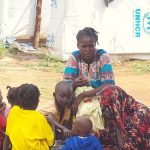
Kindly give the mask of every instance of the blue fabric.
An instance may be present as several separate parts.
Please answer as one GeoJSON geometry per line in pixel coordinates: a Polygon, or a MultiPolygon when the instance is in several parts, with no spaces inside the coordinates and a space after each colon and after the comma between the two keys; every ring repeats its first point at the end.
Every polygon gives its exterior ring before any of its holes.
{"type": "Polygon", "coordinates": [[[112,65],[110,64],[106,64],[101,67],[103,68],[100,68],[100,71],[103,73],[108,72],[112,72],[112,65]]]}
{"type": "Polygon", "coordinates": [[[79,75],[83,77],[88,77],[89,81],[92,88],[96,88],[101,86],[102,84],[107,83],[115,83],[114,79],[112,66],[110,60],[109,55],[104,55],[104,58],[102,55],[107,53],[105,50],[101,49],[97,50],[96,49],[96,54],[93,62],[90,66],[91,70],[90,76],[89,78],[88,75],[88,71],[84,72],[85,69],[83,68],[87,68],[87,66],[83,60],[82,61],[80,50],[75,50],[77,51],[72,52],[72,56],[70,58],[68,62],[68,64],[65,68],[64,73],[64,80],[70,83],[74,83],[73,82],[79,75]],[[95,69],[95,73],[94,71],[95,69]],[[98,67],[100,68],[97,68],[98,67]]]}
{"type": "Polygon", "coordinates": [[[90,135],[91,136],[87,136],[86,138],[77,137],[79,136],[71,137],[70,139],[66,140],[65,144],[64,145],[61,150],[103,150],[102,145],[101,145],[99,140],[94,136],[90,135]]]}
{"type": "Polygon", "coordinates": [[[100,86],[101,86],[101,80],[96,80],[92,79],[94,80],[90,80],[90,86],[94,88],[96,88],[100,86]]]}
{"type": "Polygon", "coordinates": [[[75,50],[77,51],[73,51],[72,54],[74,56],[79,56],[80,54],[80,50],[75,50]]]}
{"type": "Polygon", "coordinates": [[[66,67],[64,71],[65,74],[70,74],[70,73],[74,75],[75,76],[79,75],[78,74],[79,69],[68,67],[66,67]]]}
{"type": "Polygon", "coordinates": [[[101,83],[102,84],[107,83],[111,84],[115,84],[115,81],[113,80],[106,80],[101,83]]]}
{"type": "Polygon", "coordinates": [[[106,51],[102,49],[98,49],[97,52],[98,54],[102,55],[108,52],[106,52],[106,51]]]}

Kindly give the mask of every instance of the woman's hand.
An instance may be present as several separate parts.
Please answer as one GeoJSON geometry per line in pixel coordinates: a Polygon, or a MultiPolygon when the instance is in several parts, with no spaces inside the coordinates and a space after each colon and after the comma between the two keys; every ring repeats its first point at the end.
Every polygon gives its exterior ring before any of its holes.
{"type": "Polygon", "coordinates": [[[89,83],[88,79],[83,77],[78,77],[74,80],[73,84],[73,88],[76,89],[78,87],[80,87],[87,86],[89,83]]]}
{"type": "Polygon", "coordinates": [[[71,131],[65,127],[63,127],[62,130],[64,136],[67,137],[71,137],[71,131]]]}
{"type": "Polygon", "coordinates": [[[76,114],[78,110],[78,107],[79,105],[85,97],[85,92],[84,92],[80,94],[76,97],[76,101],[75,99],[73,103],[72,102],[72,107],[73,115],[77,115],[76,114]]]}
{"type": "Polygon", "coordinates": [[[84,92],[80,94],[79,94],[76,99],[77,106],[79,106],[79,105],[83,100],[85,98],[85,94],[83,94],[86,92],[84,92]]]}
{"type": "Polygon", "coordinates": [[[76,99],[72,104],[71,108],[72,107],[73,116],[74,114],[75,116],[78,110],[78,107],[76,99]]]}

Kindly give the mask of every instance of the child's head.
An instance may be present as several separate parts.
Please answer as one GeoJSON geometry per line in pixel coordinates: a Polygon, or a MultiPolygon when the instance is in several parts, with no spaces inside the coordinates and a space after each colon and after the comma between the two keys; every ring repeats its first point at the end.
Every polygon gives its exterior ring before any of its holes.
{"type": "Polygon", "coordinates": [[[0,106],[0,109],[1,111],[5,111],[6,107],[6,103],[4,102],[2,102],[0,106]]]}
{"type": "Polygon", "coordinates": [[[73,89],[72,85],[68,83],[65,81],[60,81],[60,82],[56,84],[55,88],[55,92],[53,94],[54,97],[56,102],[58,105],[63,107],[68,106],[72,103],[73,97],[73,89]]]}
{"type": "Polygon", "coordinates": [[[17,91],[18,95],[18,99],[20,107],[24,108],[22,109],[31,110],[35,110],[37,107],[39,102],[40,92],[37,86],[36,86],[32,84],[27,84],[27,83],[25,84],[21,84],[23,85],[19,86],[17,91]]]}
{"type": "Polygon", "coordinates": [[[17,92],[17,87],[13,87],[7,86],[8,91],[7,96],[8,102],[11,106],[11,107],[15,105],[18,105],[17,92]]]}
{"type": "Polygon", "coordinates": [[[85,117],[81,117],[77,118],[73,123],[72,128],[72,134],[74,135],[83,136],[81,137],[88,136],[92,130],[92,125],[93,127],[91,120],[89,118],[85,117]]]}

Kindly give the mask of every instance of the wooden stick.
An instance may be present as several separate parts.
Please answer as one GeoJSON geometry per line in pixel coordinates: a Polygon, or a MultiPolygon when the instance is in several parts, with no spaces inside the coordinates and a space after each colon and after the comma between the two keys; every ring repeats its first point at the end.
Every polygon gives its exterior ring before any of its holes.
{"type": "Polygon", "coordinates": [[[34,43],[34,48],[38,48],[39,47],[40,35],[41,20],[42,19],[41,16],[42,0],[37,0],[36,13],[35,25],[34,36],[34,41],[33,45],[34,43]]]}

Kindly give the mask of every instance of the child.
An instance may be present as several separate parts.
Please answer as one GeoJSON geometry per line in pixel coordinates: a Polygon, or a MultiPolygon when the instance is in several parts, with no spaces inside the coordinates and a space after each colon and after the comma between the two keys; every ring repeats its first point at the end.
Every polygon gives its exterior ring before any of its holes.
{"type": "Polygon", "coordinates": [[[10,107],[7,107],[5,110],[5,116],[7,119],[7,117],[9,113],[9,112],[14,105],[20,105],[18,104],[17,95],[17,87],[13,87],[7,86],[8,91],[7,96],[8,103],[10,104],[10,107]]]}
{"type": "Polygon", "coordinates": [[[55,92],[53,94],[55,102],[55,106],[57,111],[57,115],[55,115],[53,114],[48,116],[47,118],[50,124],[54,124],[55,128],[55,139],[58,140],[65,140],[65,138],[71,136],[71,132],[70,130],[72,126],[73,116],[72,110],[71,107],[74,97],[73,96],[73,90],[72,86],[68,83],[64,81],[60,81],[60,82],[56,84],[55,88],[55,92]]]}
{"type": "Polygon", "coordinates": [[[0,150],[2,149],[3,143],[3,133],[5,130],[6,125],[6,121],[4,116],[5,104],[6,103],[2,102],[3,97],[2,96],[1,89],[0,92],[0,150]]]}
{"type": "Polygon", "coordinates": [[[45,117],[39,112],[38,112],[34,110],[38,107],[40,93],[38,87],[32,84],[23,84],[17,88],[17,97],[19,104],[19,106],[14,106],[10,111],[7,119],[6,132],[6,136],[5,137],[3,150],[8,150],[9,141],[9,139],[12,144],[12,149],[15,150],[32,150],[49,150],[49,147],[53,145],[54,140],[54,136],[52,131],[45,117]]]}
{"type": "Polygon", "coordinates": [[[81,118],[77,118],[73,123],[72,128],[72,134],[76,136],[72,137],[66,141],[63,147],[62,146],[62,150],[103,150],[103,149],[99,141],[95,136],[91,135],[90,134],[92,130],[92,124],[91,120],[85,117],[79,117],[81,118]]]}
{"type": "Polygon", "coordinates": [[[0,114],[5,120],[6,117],[5,116],[6,104],[5,102],[1,102],[0,107],[0,114]]]}

